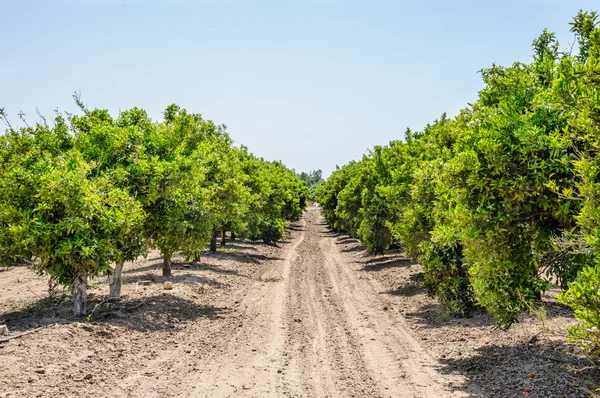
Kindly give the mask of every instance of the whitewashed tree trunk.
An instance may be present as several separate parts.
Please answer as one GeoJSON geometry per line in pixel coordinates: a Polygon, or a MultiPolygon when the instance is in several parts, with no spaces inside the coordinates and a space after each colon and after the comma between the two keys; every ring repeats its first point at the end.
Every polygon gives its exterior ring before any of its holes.
{"type": "Polygon", "coordinates": [[[72,287],[73,294],[74,308],[74,315],[84,317],[87,313],[87,274],[79,274],[75,280],[72,287]]]}
{"type": "Polygon", "coordinates": [[[120,299],[121,295],[122,277],[122,273],[124,261],[117,262],[114,270],[109,274],[110,298],[120,299]]]}

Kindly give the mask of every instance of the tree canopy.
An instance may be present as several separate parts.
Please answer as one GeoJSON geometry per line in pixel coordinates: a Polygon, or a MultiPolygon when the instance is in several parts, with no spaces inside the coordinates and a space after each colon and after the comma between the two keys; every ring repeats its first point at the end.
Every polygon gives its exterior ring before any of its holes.
{"type": "Polygon", "coordinates": [[[111,275],[111,296],[120,296],[120,273],[124,263],[146,254],[150,248],[158,248],[164,257],[163,275],[170,276],[172,255],[180,253],[189,258],[198,258],[217,230],[227,230],[244,237],[275,244],[281,238],[287,221],[300,217],[309,194],[306,184],[280,162],[255,157],[244,147],[235,147],[225,128],[175,105],[167,106],[162,121],[152,121],[143,109],[133,108],[122,112],[115,118],[103,109],[88,109],[75,97],[82,113],[78,115],[57,115],[52,126],[43,122],[20,128],[10,126],[0,140],[0,261],[5,264],[24,259],[30,260],[36,270],[73,289],[76,315],[84,315],[85,311],[87,278],[103,274],[111,275]]]}
{"type": "Polygon", "coordinates": [[[330,226],[362,239],[370,253],[381,253],[393,243],[401,245],[407,253],[420,260],[424,268],[425,285],[432,294],[456,313],[464,314],[474,305],[483,306],[494,315],[499,327],[506,328],[518,321],[520,314],[537,307],[542,292],[554,285],[566,290],[560,299],[573,307],[582,324],[571,330],[573,339],[581,341],[597,338],[600,317],[598,289],[600,274],[597,257],[600,253],[600,195],[598,151],[600,143],[600,30],[597,13],[581,11],[570,24],[579,44],[575,50],[561,51],[554,34],[545,31],[532,43],[533,59],[529,64],[517,62],[509,66],[493,65],[480,71],[485,85],[476,100],[451,119],[444,114],[421,131],[407,130],[404,141],[394,141],[385,146],[376,147],[360,160],[337,169],[315,192],[330,226]]]}

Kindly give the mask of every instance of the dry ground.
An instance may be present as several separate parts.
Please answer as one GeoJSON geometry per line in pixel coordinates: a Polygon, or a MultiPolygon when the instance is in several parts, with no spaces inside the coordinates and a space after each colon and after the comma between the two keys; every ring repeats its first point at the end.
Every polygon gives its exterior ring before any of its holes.
{"type": "Polygon", "coordinates": [[[204,256],[201,263],[174,263],[173,290],[162,290],[161,259],[157,253],[126,266],[124,277],[124,300],[120,303],[102,303],[109,290],[103,277],[92,282],[90,309],[94,311],[89,322],[70,318],[71,304],[67,295],[47,299],[47,281],[21,266],[0,272],[0,324],[7,324],[12,335],[43,325],[59,324],[0,345],[0,397],[92,396],[97,397],[394,397],[492,396],[567,397],[589,396],[589,386],[599,379],[596,372],[588,370],[578,350],[547,331],[529,344],[530,338],[542,328],[561,331],[572,321],[571,313],[549,297],[545,326],[537,317],[524,317],[522,322],[508,332],[494,331],[490,317],[482,311],[467,319],[448,318],[441,307],[420,288],[420,267],[393,250],[380,257],[369,257],[357,241],[329,231],[317,208],[310,207],[302,220],[292,226],[285,241],[278,247],[234,241],[218,254],[204,256]],[[144,278],[155,281],[150,287],[140,287],[136,283],[144,278]]]}

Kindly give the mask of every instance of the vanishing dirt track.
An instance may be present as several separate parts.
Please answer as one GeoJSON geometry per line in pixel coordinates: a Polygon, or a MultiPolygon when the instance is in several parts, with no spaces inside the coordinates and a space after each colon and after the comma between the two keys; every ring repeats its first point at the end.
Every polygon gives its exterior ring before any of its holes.
{"type": "Polygon", "coordinates": [[[130,374],[117,383],[117,388],[131,396],[278,397],[421,397],[466,396],[465,392],[454,388],[465,382],[457,377],[439,374],[436,370],[437,364],[408,332],[408,328],[397,314],[392,315],[382,303],[374,280],[350,267],[334,236],[328,229],[317,208],[311,207],[295,228],[294,239],[281,259],[271,260],[259,279],[253,282],[238,302],[238,316],[214,326],[215,330],[206,330],[207,325],[191,326],[181,333],[178,347],[160,354],[135,374],[130,374]],[[193,348],[208,336],[212,345],[208,353],[193,348]],[[154,382],[147,379],[147,374],[158,375],[154,382]]]}

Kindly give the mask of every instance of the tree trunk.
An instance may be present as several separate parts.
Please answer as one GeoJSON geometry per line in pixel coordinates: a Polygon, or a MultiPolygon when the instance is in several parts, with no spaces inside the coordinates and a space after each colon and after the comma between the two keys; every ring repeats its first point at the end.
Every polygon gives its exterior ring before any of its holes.
{"type": "Polygon", "coordinates": [[[87,314],[87,277],[86,273],[81,275],[78,275],[73,283],[72,289],[74,305],[74,316],[82,317],[87,314]]]}
{"type": "Polygon", "coordinates": [[[121,288],[122,284],[121,279],[124,261],[117,262],[114,270],[109,274],[110,298],[120,299],[121,295],[121,288]]]}
{"type": "Polygon", "coordinates": [[[226,230],[224,227],[222,230],[221,242],[221,246],[225,246],[226,244],[226,230]]]}
{"type": "Polygon", "coordinates": [[[236,237],[235,232],[231,231],[230,236],[231,236],[230,240],[231,238],[231,241],[235,241],[236,237]]]}
{"type": "Polygon", "coordinates": [[[58,284],[55,280],[51,279],[49,279],[48,286],[48,294],[50,298],[54,298],[55,297],[57,292],[58,284]]]}
{"type": "Polygon", "coordinates": [[[215,253],[217,250],[217,242],[218,230],[214,230],[212,236],[210,244],[210,252],[215,253]]]}
{"type": "Polygon", "coordinates": [[[163,260],[162,276],[167,276],[167,277],[172,275],[171,268],[171,259],[170,255],[164,255],[163,260]]]}

